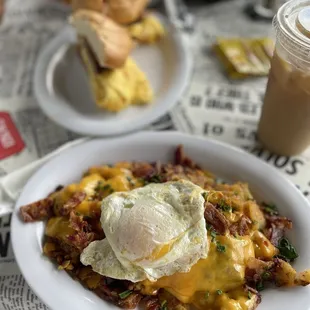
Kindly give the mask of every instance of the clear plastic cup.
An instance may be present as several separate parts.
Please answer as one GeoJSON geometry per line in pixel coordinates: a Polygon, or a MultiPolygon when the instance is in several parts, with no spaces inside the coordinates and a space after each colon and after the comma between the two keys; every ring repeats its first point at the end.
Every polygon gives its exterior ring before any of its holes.
{"type": "Polygon", "coordinates": [[[287,156],[299,154],[310,146],[310,0],[291,0],[284,4],[279,10],[273,21],[273,25],[276,33],[276,41],[275,52],[271,63],[271,67],[261,116],[258,128],[258,136],[263,145],[271,151],[278,154],[287,156]]]}

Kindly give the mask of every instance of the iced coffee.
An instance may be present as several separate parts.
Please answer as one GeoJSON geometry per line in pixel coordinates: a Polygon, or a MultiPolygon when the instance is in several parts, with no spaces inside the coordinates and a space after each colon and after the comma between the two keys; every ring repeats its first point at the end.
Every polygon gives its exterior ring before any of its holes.
{"type": "Polygon", "coordinates": [[[269,150],[282,155],[293,155],[301,153],[310,146],[310,0],[304,1],[299,1],[293,0],[288,2],[279,10],[277,15],[274,20],[274,24],[277,36],[276,49],[273,57],[260,121],[258,131],[258,136],[260,140],[269,150]]]}

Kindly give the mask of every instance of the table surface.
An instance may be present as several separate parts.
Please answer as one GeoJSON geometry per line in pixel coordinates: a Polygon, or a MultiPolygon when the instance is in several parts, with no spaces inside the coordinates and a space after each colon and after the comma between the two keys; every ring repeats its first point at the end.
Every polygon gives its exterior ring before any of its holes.
{"type": "MultiPolygon", "coordinates": [[[[221,1],[206,5],[207,1],[195,0],[187,0],[196,18],[196,30],[188,36],[189,47],[192,51],[194,60],[194,71],[187,91],[181,99],[179,105],[168,114],[147,129],[178,130],[223,141],[245,149],[269,163],[300,187],[305,196],[310,196],[310,155],[304,154],[292,157],[277,156],[260,147],[255,138],[256,128],[267,78],[232,81],[227,78],[211,50],[212,45],[217,36],[258,37],[271,35],[271,21],[253,21],[243,12],[249,0],[235,0],[221,1]],[[232,110],[225,112],[225,106],[232,110]]],[[[7,158],[0,160],[0,177],[32,161],[49,153],[61,145],[79,136],[56,125],[45,117],[37,105],[32,93],[32,76],[38,54],[41,49],[65,24],[68,10],[53,0],[6,0],[5,11],[0,31],[0,120],[9,119],[20,138],[22,150],[7,158]]],[[[14,305],[23,305],[22,310],[47,309],[33,293],[19,272],[10,243],[10,217],[0,218],[0,237],[7,242],[0,249],[0,291],[5,288],[12,295],[0,298],[0,309],[17,309],[14,305]]]]}

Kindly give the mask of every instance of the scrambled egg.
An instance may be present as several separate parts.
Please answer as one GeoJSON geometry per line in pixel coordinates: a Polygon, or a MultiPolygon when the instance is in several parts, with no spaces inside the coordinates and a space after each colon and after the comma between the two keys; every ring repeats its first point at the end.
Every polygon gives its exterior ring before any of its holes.
{"type": "Polygon", "coordinates": [[[147,44],[152,44],[156,42],[162,38],[165,34],[165,30],[162,24],[161,23],[155,16],[151,15],[146,15],[143,19],[128,26],[128,29],[130,34],[133,39],[138,41],[139,42],[147,44]]]}
{"type": "Polygon", "coordinates": [[[118,112],[126,108],[130,105],[142,105],[150,103],[153,98],[153,91],[150,84],[145,75],[140,69],[134,61],[134,60],[129,57],[126,61],[123,67],[111,70],[107,69],[97,72],[92,60],[85,46],[81,46],[81,55],[86,66],[89,75],[91,88],[97,105],[102,108],[112,112],[118,112]]]}

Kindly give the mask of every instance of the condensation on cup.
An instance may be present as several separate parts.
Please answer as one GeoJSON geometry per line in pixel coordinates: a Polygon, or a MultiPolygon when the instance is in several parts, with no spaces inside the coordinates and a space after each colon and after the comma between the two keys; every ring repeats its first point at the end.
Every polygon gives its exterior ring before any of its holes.
{"type": "Polygon", "coordinates": [[[276,33],[276,45],[274,55],[271,63],[271,67],[261,116],[258,128],[258,136],[263,145],[271,151],[278,154],[287,156],[299,154],[305,150],[310,146],[310,0],[291,0],[284,4],[279,10],[273,21],[273,25],[276,33]]]}

